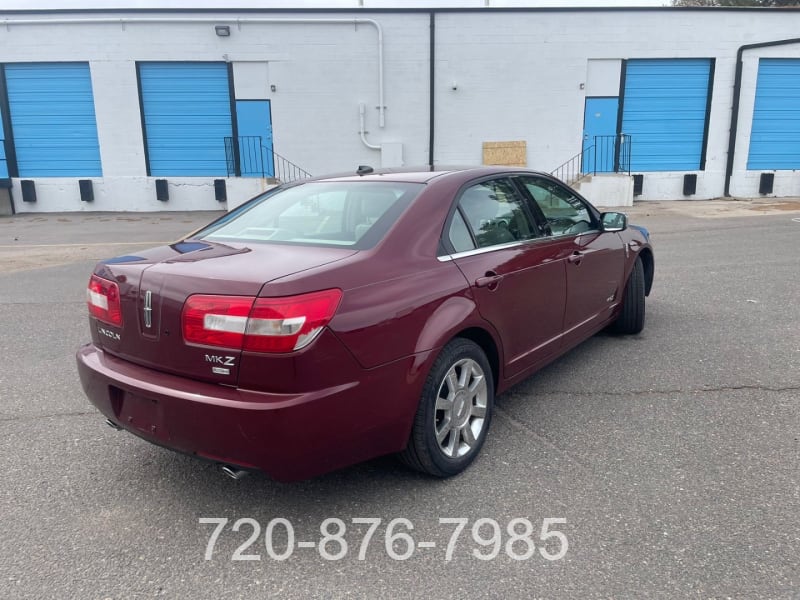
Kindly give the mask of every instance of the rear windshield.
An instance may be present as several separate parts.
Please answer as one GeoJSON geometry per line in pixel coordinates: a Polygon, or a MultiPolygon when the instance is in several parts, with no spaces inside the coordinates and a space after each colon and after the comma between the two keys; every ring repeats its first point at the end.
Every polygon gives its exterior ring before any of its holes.
{"type": "Polygon", "coordinates": [[[371,247],[379,241],[422,188],[424,184],[400,182],[351,181],[347,182],[311,182],[266,194],[234,211],[194,236],[210,241],[232,241],[351,247],[361,249],[371,247]]]}

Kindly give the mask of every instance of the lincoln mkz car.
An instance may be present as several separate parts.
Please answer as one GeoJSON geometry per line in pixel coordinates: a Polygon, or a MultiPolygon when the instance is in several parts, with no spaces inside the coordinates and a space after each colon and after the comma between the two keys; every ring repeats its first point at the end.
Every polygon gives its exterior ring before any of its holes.
{"type": "Polygon", "coordinates": [[[487,437],[496,396],[605,327],[627,335],[642,331],[655,262],[647,230],[628,224],[625,214],[600,212],[570,188],[546,174],[517,169],[482,167],[467,169],[379,172],[363,167],[358,173],[283,185],[253,199],[179,242],[98,263],[86,289],[92,342],[77,351],[78,368],[84,391],[110,424],[156,444],[218,463],[233,478],[257,469],[282,482],[302,479],[393,452],[412,468],[439,477],[455,475],[472,463],[487,437]]]}

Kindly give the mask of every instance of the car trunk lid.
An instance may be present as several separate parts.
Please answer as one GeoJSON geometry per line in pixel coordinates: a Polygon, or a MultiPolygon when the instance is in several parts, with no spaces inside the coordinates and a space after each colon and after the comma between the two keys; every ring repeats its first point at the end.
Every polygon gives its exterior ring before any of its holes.
{"type": "Polygon", "coordinates": [[[104,349],[124,359],[152,368],[201,380],[236,385],[241,350],[188,343],[184,340],[181,318],[184,303],[189,296],[195,294],[256,297],[266,282],[344,259],[356,253],[353,249],[273,244],[212,243],[192,240],[152,249],[134,256],[125,256],[99,263],[94,274],[118,284],[123,320],[121,328],[97,320],[92,333],[94,342],[104,349]]]}

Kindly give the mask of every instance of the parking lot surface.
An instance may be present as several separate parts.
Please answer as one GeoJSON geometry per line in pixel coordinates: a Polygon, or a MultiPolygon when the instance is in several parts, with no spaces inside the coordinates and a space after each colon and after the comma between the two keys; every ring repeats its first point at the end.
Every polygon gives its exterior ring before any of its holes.
{"type": "Polygon", "coordinates": [[[251,597],[564,598],[797,598],[800,591],[800,204],[793,202],[717,203],[648,203],[631,208],[632,221],[650,228],[656,253],[656,277],[643,334],[627,337],[599,334],[497,399],[497,413],[482,454],[464,475],[442,481],[415,474],[387,457],[301,483],[281,484],[256,474],[234,482],[212,465],[164,450],[108,427],[82,394],[73,359],[75,350],[89,338],[84,288],[95,260],[175,239],[212,219],[213,213],[29,215],[0,219],[0,465],[0,510],[3,532],[0,547],[0,598],[247,598],[251,597]],[[551,525],[569,540],[563,559],[546,560],[561,548],[555,540],[539,541],[545,518],[566,520],[551,525]],[[330,517],[343,520],[347,549],[336,540],[322,543],[321,525],[330,517]],[[531,522],[532,556],[524,539],[509,544],[508,526],[517,517],[531,522]],[[475,553],[491,554],[492,524],[485,520],[476,535],[472,528],[478,519],[493,519],[501,530],[497,556],[483,561],[475,553]],[[408,532],[415,545],[386,545],[387,526],[397,518],[393,532],[408,532]],[[214,525],[199,520],[229,519],[205,560],[214,525]],[[439,519],[467,519],[465,529],[453,543],[454,524],[439,519]],[[382,519],[366,547],[369,524],[352,519],[382,519]],[[259,539],[243,549],[255,526],[261,527],[259,539]],[[287,551],[287,526],[294,530],[294,550],[287,551]],[[238,549],[256,560],[232,560],[238,549]],[[269,525],[274,547],[265,545],[269,525]]]}

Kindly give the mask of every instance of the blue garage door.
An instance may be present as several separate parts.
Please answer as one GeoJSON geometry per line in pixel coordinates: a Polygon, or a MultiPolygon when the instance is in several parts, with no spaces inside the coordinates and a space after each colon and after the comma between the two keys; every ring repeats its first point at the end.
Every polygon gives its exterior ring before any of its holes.
{"type": "Polygon", "coordinates": [[[138,63],[149,174],[153,176],[227,176],[225,137],[232,136],[231,101],[227,63],[172,63],[138,63]]]}
{"type": "Polygon", "coordinates": [[[30,64],[7,64],[4,68],[17,165],[20,177],[85,177],[102,175],[91,81],[88,63],[34,63],[30,64]]]}
{"type": "Polygon", "coordinates": [[[757,85],[747,168],[754,170],[800,169],[800,59],[767,59],[761,58],[759,64],[757,85]]]}
{"type": "Polygon", "coordinates": [[[707,120],[707,112],[712,63],[710,59],[673,59],[667,60],[627,60],[623,109],[622,133],[632,136],[631,169],[637,171],[681,171],[701,169],[707,120]]]}

